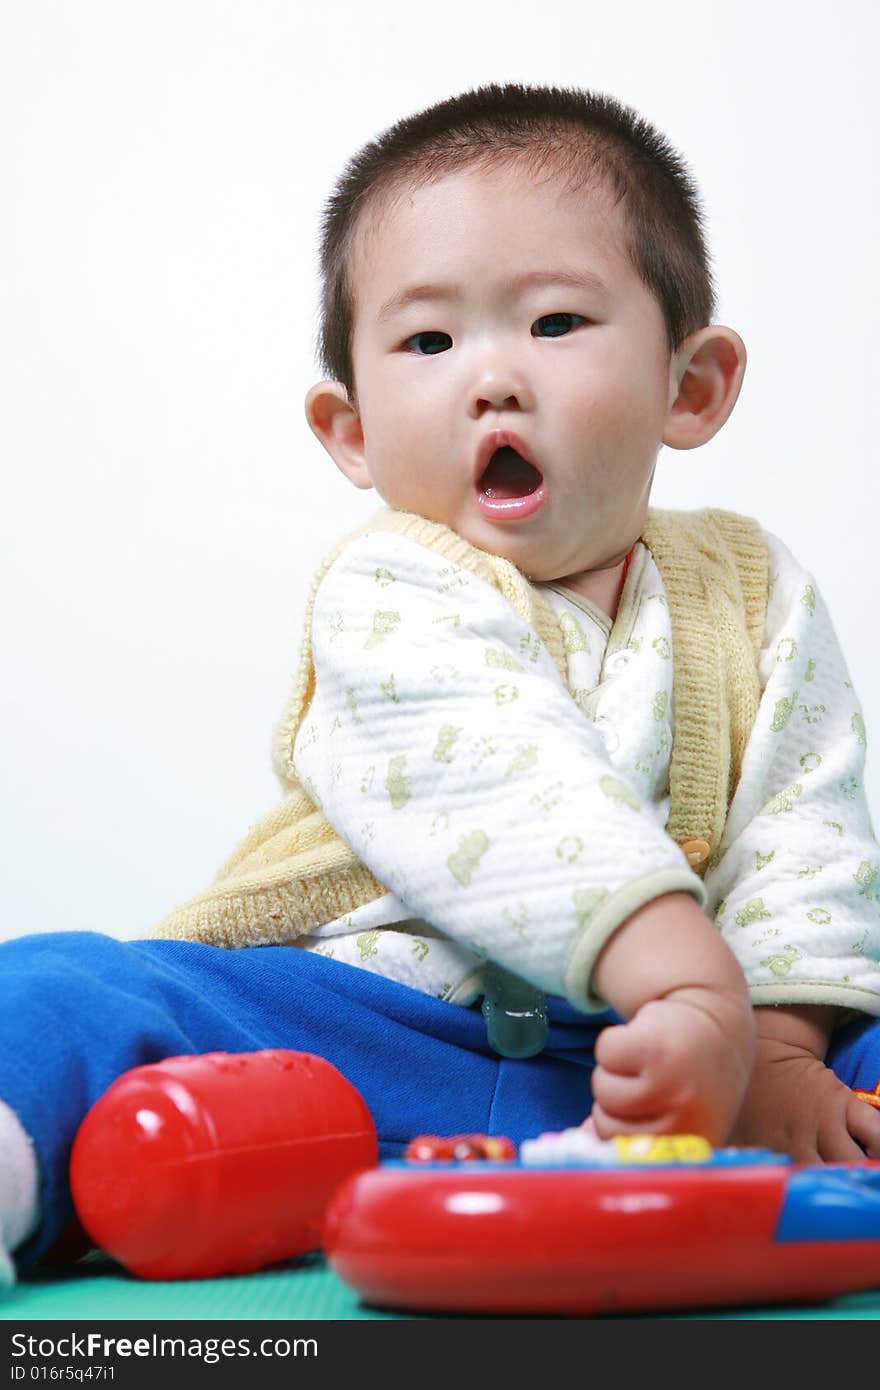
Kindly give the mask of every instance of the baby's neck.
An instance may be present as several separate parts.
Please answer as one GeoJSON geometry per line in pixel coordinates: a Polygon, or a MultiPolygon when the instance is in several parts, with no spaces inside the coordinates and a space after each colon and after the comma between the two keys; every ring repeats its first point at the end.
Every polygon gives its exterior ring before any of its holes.
{"type": "Polygon", "coordinates": [[[588,571],[561,579],[557,582],[562,586],[590,600],[613,621],[616,616],[623,585],[625,557],[610,568],[596,571],[588,571]]]}

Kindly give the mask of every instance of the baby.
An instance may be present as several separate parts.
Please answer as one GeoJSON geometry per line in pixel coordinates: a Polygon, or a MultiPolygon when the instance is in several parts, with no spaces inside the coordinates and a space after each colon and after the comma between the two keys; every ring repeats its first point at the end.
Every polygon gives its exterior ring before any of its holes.
{"type": "Polygon", "coordinates": [[[23,1269],[53,1242],[70,1211],[65,1156],[85,1109],[123,1069],[175,1053],[288,1046],[329,1057],[364,1094],[388,1156],[416,1132],[505,1132],[517,1141],[590,1118],[597,1134],[697,1131],[716,1143],[764,1144],[816,1162],[880,1156],[880,1113],[871,1100],[880,1071],[880,858],[863,793],[865,726],[816,583],[779,540],[748,519],[725,513],[675,514],[648,510],[660,445],[689,450],[709,440],[731,415],[744,377],[745,347],[735,331],[712,323],[713,293],[694,186],[670,145],[630,109],[585,92],[508,85],[467,93],[400,122],[354,156],[327,205],[323,241],[322,380],[306,396],[308,424],[344,474],[387,505],[323,565],[309,602],[300,672],[274,748],[285,797],[224,864],[213,887],[171,915],[150,941],[127,943],[90,933],[26,938],[6,945],[0,1055],[0,1235],[23,1269]]]}

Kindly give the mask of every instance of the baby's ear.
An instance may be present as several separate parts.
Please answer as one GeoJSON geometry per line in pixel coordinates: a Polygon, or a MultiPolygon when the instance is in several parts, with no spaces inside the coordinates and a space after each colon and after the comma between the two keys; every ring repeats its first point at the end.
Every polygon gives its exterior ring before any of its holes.
{"type": "Polygon", "coordinates": [[[350,400],[344,384],[339,381],[321,381],[310,389],[305,399],[305,414],[310,427],[339,468],[357,488],[370,489],[373,485],[366,466],[363,431],[359,414],[350,400]]]}
{"type": "Polygon", "coordinates": [[[718,325],[711,325],[697,331],[688,337],[672,357],[670,365],[670,403],[662,442],[673,448],[691,449],[707,442],[726,422],[738,398],[746,365],[746,350],[743,341],[734,330],[718,325]]]}

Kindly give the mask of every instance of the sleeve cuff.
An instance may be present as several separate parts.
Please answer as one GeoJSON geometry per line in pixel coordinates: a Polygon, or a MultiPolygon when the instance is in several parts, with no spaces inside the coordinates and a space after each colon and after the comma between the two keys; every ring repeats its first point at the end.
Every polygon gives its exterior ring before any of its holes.
{"type": "Polygon", "coordinates": [[[669,893],[686,892],[693,896],[701,908],[705,907],[707,896],[702,880],[689,870],[684,868],[664,870],[627,883],[603,903],[575,942],[568,956],[564,977],[565,998],[577,1010],[587,1013],[603,1012],[610,1006],[590,989],[590,981],[598,956],[609,939],[623,922],[646,903],[669,893]]]}
{"type": "Polygon", "coordinates": [[[871,1016],[880,1016],[880,993],[836,982],[808,981],[775,982],[749,985],[749,994],[752,1005],[756,1007],[775,1005],[779,1006],[818,1005],[843,1008],[871,1016]]]}

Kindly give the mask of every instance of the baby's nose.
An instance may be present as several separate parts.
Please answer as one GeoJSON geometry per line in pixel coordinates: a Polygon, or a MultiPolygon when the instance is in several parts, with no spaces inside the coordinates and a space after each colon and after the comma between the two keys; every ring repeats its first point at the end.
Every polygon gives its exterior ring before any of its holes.
{"type": "Polygon", "coordinates": [[[477,398],[476,405],[480,410],[496,410],[500,411],[517,410],[521,408],[519,402],[518,396],[516,392],[506,395],[502,392],[487,393],[477,398]]]}
{"type": "Polygon", "coordinates": [[[480,414],[490,409],[501,411],[515,409],[523,410],[532,408],[532,393],[524,374],[513,365],[496,362],[486,366],[476,374],[472,388],[472,399],[475,413],[480,414]]]}

